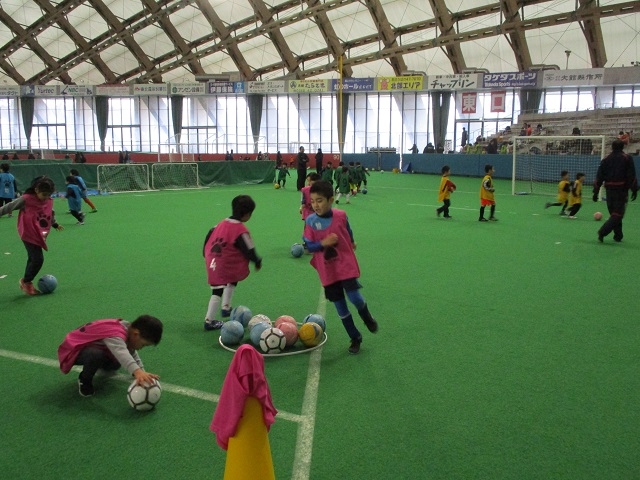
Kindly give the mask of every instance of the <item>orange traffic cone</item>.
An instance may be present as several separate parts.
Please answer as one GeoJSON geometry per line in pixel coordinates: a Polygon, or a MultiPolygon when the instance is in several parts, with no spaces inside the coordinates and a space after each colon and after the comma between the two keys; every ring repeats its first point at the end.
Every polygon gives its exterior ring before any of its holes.
{"type": "Polygon", "coordinates": [[[262,406],[255,397],[248,397],[245,403],[242,417],[239,421],[235,435],[229,438],[225,467],[224,480],[275,480],[275,476],[267,430],[264,421],[262,406]]]}

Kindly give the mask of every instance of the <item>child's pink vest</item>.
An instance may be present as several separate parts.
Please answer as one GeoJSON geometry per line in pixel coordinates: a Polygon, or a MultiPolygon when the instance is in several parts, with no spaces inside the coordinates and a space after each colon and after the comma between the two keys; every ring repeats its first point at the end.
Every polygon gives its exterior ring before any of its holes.
{"type": "MultiPolygon", "coordinates": [[[[117,319],[105,319],[88,323],[67,334],[64,340],[58,349],[58,357],[61,371],[65,374],[69,372],[74,364],[77,357],[81,350],[91,343],[111,337],[120,337],[126,342],[128,334],[127,328],[117,319]]],[[[95,344],[96,347],[108,350],[105,345],[95,344]]]]}
{"type": "Polygon", "coordinates": [[[250,273],[249,266],[249,261],[234,244],[237,238],[248,231],[242,222],[229,219],[225,219],[217,225],[208,240],[205,246],[205,266],[207,270],[208,280],[209,285],[216,286],[240,281],[245,279],[250,273]]]}
{"type": "Polygon", "coordinates": [[[39,200],[35,194],[24,194],[25,205],[20,211],[17,226],[19,234],[22,240],[39,246],[47,251],[46,237],[50,231],[53,217],[53,200],[49,199],[44,201],[39,200]]]}
{"type": "Polygon", "coordinates": [[[351,243],[351,239],[348,231],[346,227],[347,219],[346,213],[341,210],[333,209],[333,217],[330,226],[324,230],[315,230],[306,224],[305,237],[315,242],[319,242],[331,233],[336,233],[338,236],[338,243],[333,247],[325,247],[322,251],[314,252],[313,257],[310,263],[317,271],[323,286],[330,285],[338,281],[354,278],[359,278],[360,274],[359,266],[351,243]]]}

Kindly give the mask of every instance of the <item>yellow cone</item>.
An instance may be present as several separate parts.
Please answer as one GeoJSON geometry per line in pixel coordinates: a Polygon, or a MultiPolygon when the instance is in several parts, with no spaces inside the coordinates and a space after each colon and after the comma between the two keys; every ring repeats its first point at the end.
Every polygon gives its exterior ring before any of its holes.
{"type": "Polygon", "coordinates": [[[243,415],[238,424],[235,436],[229,438],[226,460],[224,480],[275,480],[275,477],[267,431],[263,417],[262,407],[259,401],[253,397],[249,397],[245,403],[243,415]]]}

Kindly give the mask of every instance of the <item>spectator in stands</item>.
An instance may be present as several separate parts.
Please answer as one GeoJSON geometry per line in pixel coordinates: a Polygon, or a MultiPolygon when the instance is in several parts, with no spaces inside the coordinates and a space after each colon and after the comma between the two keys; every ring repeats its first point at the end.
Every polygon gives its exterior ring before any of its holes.
{"type": "Polygon", "coordinates": [[[35,160],[36,158],[34,154],[30,151],[28,154],[27,159],[30,160],[35,160]]]}
{"type": "Polygon", "coordinates": [[[124,155],[122,151],[119,151],[118,154],[118,162],[119,164],[123,164],[124,162],[124,155]]]}
{"type": "Polygon", "coordinates": [[[71,160],[71,158],[69,154],[70,153],[65,153],[64,159],[67,160],[71,160]]]}
{"type": "Polygon", "coordinates": [[[619,243],[623,239],[622,222],[628,200],[629,190],[631,190],[631,200],[635,201],[637,197],[638,183],[633,158],[623,152],[624,144],[620,139],[613,141],[611,146],[612,150],[611,154],[604,158],[601,162],[597,172],[593,190],[593,201],[597,203],[600,187],[604,184],[606,191],[607,206],[610,217],[598,231],[598,239],[601,243],[612,230],[614,233],[614,240],[619,243]]]}
{"type": "Polygon", "coordinates": [[[442,145],[438,145],[436,148],[436,153],[441,154],[445,153],[444,152],[444,147],[442,145]]]}
{"type": "Polygon", "coordinates": [[[498,142],[496,138],[492,138],[488,143],[486,147],[485,148],[487,154],[497,154],[498,152],[498,142]]]}
{"type": "Polygon", "coordinates": [[[412,147],[408,150],[413,154],[417,154],[419,151],[417,144],[414,143],[412,147]]]}
{"type": "Polygon", "coordinates": [[[461,146],[463,147],[467,144],[468,138],[468,134],[465,127],[463,127],[462,130],[461,142],[461,146]]]}
{"type": "Polygon", "coordinates": [[[579,128],[578,127],[574,127],[572,131],[572,136],[577,136],[581,135],[581,132],[579,128]]]}
{"type": "Polygon", "coordinates": [[[233,158],[229,151],[227,151],[225,157],[225,161],[229,161],[233,160],[233,158]]]}
{"type": "Polygon", "coordinates": [[[256,156],[256,161],[260,161],[264,160],[264,159],[263,155],[261,151],[259,151],[257,157],[256,156]]]}
{"type": "Polygon", "coordinates": [[[276,158],[276,168],[277,168],[281,167],[283,163],[283,159],[282,155],[280,151],[277,151],[276,158]]]}
{"type": "Polygon", "coordinates": [[[15,152],[12,158],[12,160],[19,160],[19,156],[18,156],[17,152],[15,152]]]}
{"type": "Polygon", "coordinates": [[[132,163],[129,153],[126,149],[124,152],[124,163],[132,163]]]}
{"type": "Polygon", "coordinates": [[[535,133],[537,135],[541,135],[542,133],[543,128],[542,124],[539,123],[536,128],[535,133]]]}
{"type": "Polygon", "coordinates": [[[436,150],[434,146],[431,142],[428,142],[428,143],[423,150],[423,154],[431,154],[435,153],[436,150]]]}
{"type": "Polygon", "coordinates": [[[628,145],[630,142],[630,132],[625,132],[621,130],[619,133],[618,138],[624,145],[628,145]]]}
{"type": "Polygon", "coordinates": [[[533,130],[531,124],[527,124],[526,130],[526,134],[527,136],[531,136],[533,132],[533,130]]]}
{"type": "Polygon", "coordinates": [[[527,125],[528,124],[524,123],[520,131],[520,136],[526,136],[527,132],[527,125]]]}
{"type": "Polygon", "coordinates": [[[506,126],[505,131],[504,129],[504,134],[507,135],[511,135],[512,131],[510,126],[506,126]]]}
{"type": "Polygon", "coordinates": [[[305,185],[306,178],[307,172],[307,165],[309,161],[309,158],[305,151],[304,147],[300,145],[299,150],[297,157],[297,190],[300,191],[305,185]]]}
{"type": "Polygon", "coordinates": [[[7,152],[6,151],[3,155],[2,160],[9,160],[9,156],[7,152]]]}

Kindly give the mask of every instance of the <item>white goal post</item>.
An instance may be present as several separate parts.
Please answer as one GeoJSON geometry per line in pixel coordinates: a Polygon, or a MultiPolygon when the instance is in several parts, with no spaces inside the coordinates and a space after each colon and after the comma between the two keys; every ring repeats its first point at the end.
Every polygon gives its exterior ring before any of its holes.
{"type": "Polygon", "coordinates": [[[151,166],[152,189],[176,189],[199,188],[198,163],[156,163],[151,166]]]}
{"type": "Polygon", "coordinates": [[[143,163],[137,164],[132,163],[130,164],[101,164],[97,166],[98,192],[108,192],[112,193],[119,192],[128,192],[149,190],[149,170],[148,165],[143,163]]]}
{"type": "Polygon", "coordinates": [[[512,136],[513,159],[512,172],[512,194],[517,195],[530,194],[557,195],[557,186],[561,176],[560,172],[564,170],[568,171],[570,180],[575,180],[577,173],[585,173],[584,185],[593,184],[600,161],[605,155],[605,136],[512,136]]]}

